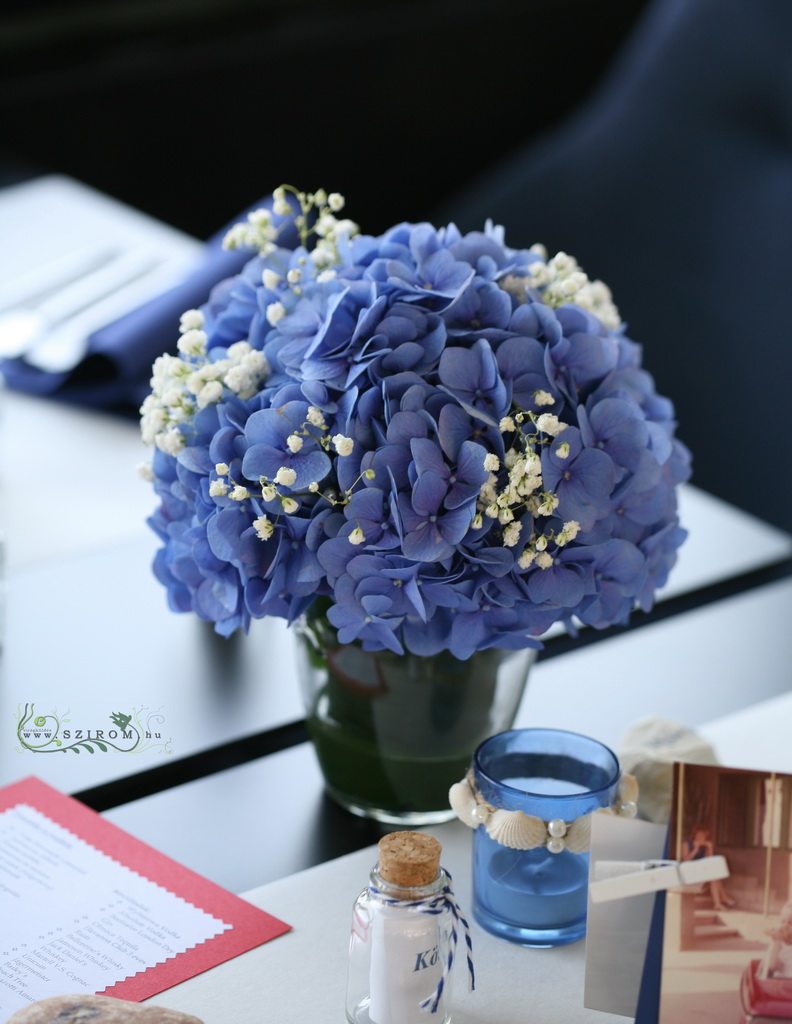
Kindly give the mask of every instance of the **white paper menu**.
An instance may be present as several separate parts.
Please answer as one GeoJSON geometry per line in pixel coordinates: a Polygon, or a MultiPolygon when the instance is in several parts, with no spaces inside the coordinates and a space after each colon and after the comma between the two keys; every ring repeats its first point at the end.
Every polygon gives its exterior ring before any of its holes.
{"type": "Polygon", "coordinates": [[[22,804],[0,813],[0,1010],[7,1014],[37,999],[70,991],[97,992],[159,963],[231,927],[115,861],[31,807],[22,804]],[[52,897],[68,892],[66,902],[52,897]]]}
{"type": "Polygon", "coordinates": [[[113,826],[92,811],[32,778],[0,791],[0,1020],[30,1003],[52,995],[101,992],[130,999],[144,998],[288,930],[288,926],[185,868],[113,826]],[[24,797],[15,801],[13,791],[24,797]]]}

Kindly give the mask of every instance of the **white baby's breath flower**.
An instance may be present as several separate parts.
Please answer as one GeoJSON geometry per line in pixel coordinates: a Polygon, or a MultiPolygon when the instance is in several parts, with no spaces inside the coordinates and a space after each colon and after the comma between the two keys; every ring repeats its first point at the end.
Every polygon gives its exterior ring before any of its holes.
{"type": "Polygon", "coordinates": [[[310,253],[310,257],[316,268],[323,269],[334,262],[335,256],[334,246],[321,239],[310,253]]]}
{"type": "Polygon", "coordinates": [[[321,271],[317,276],[316,280],[320,283],[326,283],[337,277],[337,273],[335,269],[329,268],[321,271]]]}
{"type": "Polygon", "coordinates": [[[339,212],[345,206],[345,200],[344,196],[336,192],[329,194],[327,198],[327,204],[331,210],[335,213],[339,212]]]}
{"type": "Polygon", "coordinates": [[[498,515],[498,520],[502,526],[512,522],[514,518],[513,512],[508,508],[501,508],[501,509],[498,515]]]}
{"type": "Polygon", "coordinates": [[[282,280],[282,276],[278,273],[270,268],[265,268],[262,274],[262,282],[265,288],[269,290],[276,290],[282,280]]]}
{"type": "Polygon", "coordinates": [[[167,389],[162,396],[162,402],[164,406],[169,407],[178,406],[184,397],[184,393],[181,387],[177,386],[174,386],[167,389]]]}
{"type": "Polygon", "coordinates": [[[141,421],[141,436],[144,443],[148,445],[154,445],[158,434],[164,429],[167,417],[165,411],[160,407],[156,407],[152,405],[142,414],[141,421]]]}
{"type": "Polygon", "coordinates": [[[155,476],[153,470],[151,460],[146,460],[139,463],[136,468],[138,476],[142,479],[150,482],[154,480],[155,476]]]}
{"type": "Polygon", "coordinates": [[[493,453],[487,453],[484,460],[484,468],[490,472],[497,471],[500,467],[500,461],[497,455],[493,453]]]}
{"type": "Polygon", "coordinates": [[[509,274],[499,279],[498,284],[500,288],[509,294],[521,304],[526,301],[526,278],[513,274],[509,274]]]}
{"type": "Polygon", "coordinates": [[[355,222],[349,219],[341,219],[336,222],[335,229],[336,236],[343,235],[349,238],[356,236],[359,232],[359,225],[355,222]]]}
{"type": "Polygon", "coordinates": [[[512,522],[503,530],[503,547],[515,547],[519,541],[521,529],[520,523],[512,522]]]}
{"type": "Polygon", "coordinates": [[[317,481],[312,481],[308,486],[308,491],[312,493],[316,493],[319,489],[319,485],[317,481]]]}
{"type": "Polygon", "coordinates": [[[557,446],[555,453],[557,457],[561,459],[567,459],[570,453],[570,446],[568,442],[563,442],[557,446]]]}
{"type": "Polygon", "coordinates": [[[215,464],[215,471],[218,476],[224,476],[228,474],[229,468],[228,463],[220,462],[215,464]]]}
{"type": "Polygon", "coordinates": [[[235,365],[228,371],[222,381],[230,390],[240,394],[254,389],[253,377],[251,373],[241,365],[235,365]]]}
{"type": "Polygon", "coordinates": [[[205,381],[220,381],[232,365],[229,359],[222,359],[214,362],[207,362],[197,371],[205,381]]]}
{"type": "Polygon", "coordinates": [[[218,401],[222,397],[223,387],[219,381],[210,381],[203,386],[197,395],[197,403],[200,408],[204,408],[209,405],[218,401]]]}
{"type": "Polygon", "coordinates": [[[348,536],[349,543],[355,545],[359,545],[365,542],[365,536],[361,527],[357,527],[348,536]]]}
{"type": "Polygon", "coordinates": [[[180,378],[191,372],[191,367],[179,358],[170,354],[164,354],[156,359],[152,368],[151,387],[156,390],[162,390],[169,378],[180,378]]]}
{"type": "Polygon", "coordinates": [[[226,233],[223,239],[222,244],[223,248],[230,250],[234,250],[250,246],[249,234],[247,225],[241,223],[232,226],[226,233]]]}
{"type": "Polygon", "coordinates": [[[276,484],[286,486],[290,486],[295,482],[297,475],[295,470],[289,467],[280,467],[278,470],[274,479],[276,484]]]}
{"type": "Polygon", "coordinates": [[[228,359],[233,363],[238,363],[247,355],[252,351],[250,343],[246,341],[238,341],[229,346],[227,350],[228,359]]]}
{"type": "Polygon", "coordinates": [[[244,355],[242,362],[244,368],[253,373],[260,375],[265,375],[269,373],[270,367],[268,362],[263,352],[253,349],[244,355]]]}
{"type": "Polygon", "coordinates": [[[324,238],[333,234],[335,230],[337,222],[335,216],[328,213],[318,218],[314,227],[315,232],[320,238],[324,238]]]}
{"type": "Polygon", "coordinates": [[[302,277],[302,270],[299,268],[293,268],[288,271],[287,276],[287,280],[289,284],[294,285],[299,283],[302,277]]]}
{"type": "Polygon", "coordinates": [[[185,383],[187,388],[193,395],[197,395],[206,383],[206,380],[203,374],[198,370],[190,374],[185,383]]]}
{"type": "Polygon", "coordinates": [[[294,513],[299,507],[298,503],[294,498],[286,497],[281,500],[281,506],[285,514],[289,515],[294,513]]]}
{"type": "Polygon", "coordinates": [[[180,316],[180,332],[184,333],[190,330],[203,328],[204,322],[204,314],[198,309],[188,309],[180,316]]]}
{"type": "Polygon", "coordinates": [[[156,435],[156,446],[166,454],[175,456],[185,447],[185,439],[177,427],[170,427],[156,435]]]}
{"type": "Polygon", "coordinates": [[[541,476],[541,457],[535,452],[531,452],[526,454],[525,462],[527,474],[533,476],[541,476]]]}
{"type": "Polygon", "coordinates": [[[534,397],[535,403],[540,406],[554,404],[555,400],[551,394],[544,390],[540,389],[535,392],[534,397]]]}
{"type": "Polygon", "coordinates": [[[497,493],[493,485],[489,483],[486,483],[481,486],[478,502],[479,507],[483,508],[496,503],[497,493]]]}
{"type": "Polygon", "coordinates": [[[223,497],[227,495],[229,489],[229,485],[225,481],[218,479],[210,481],[209,491],[210,497],[223,497]]]}
{"type": "Polygon", "coordinates": [[[184,332],[179,339],[177,347],[180,353],[188,356],[197,357],[203,354],[206,348],[207,335],[203,330],[197,329],[191,329],[184,332]]]}
{"type": "Polygon", "coordinates": [[[535,288],[543,288],[550,284],[554,277],[554,270],[544,262],[538,260],[529,265],[529,272],[530,276],[529,281],[530,285],[535,288]]]}
{"type": "Polygon", "coordinates": [[[578,271],[574,271],[560,282],[560,288],[562,293],[571,298],[577,295],[578,292],[588,284],[588,279],[584,272],[578,271]]]}
{"type": "Polygon", "coordinates": [[[542,570],[549,569],[554,564],[552,556],[548,552],[544,551],[537,554],[535,561],[537,566],[542,570]]]}
{"type": "Polygon", "coordinates": [[[503,461],[507,469],[511,469],[517,462],[522,457],[516,449],[512,447],[505,453],[503,461]]]}
{"type": "Polygon", "coordinates": [[[290,452],[295,453],[299,452],[302,448],[304,443],[303,438],[296,434],[292,434],[287,437],[286,442],[288,448],[290,452]]]}
{"type": "Polygon", "coordinates": [[[266,541],[272,537],[274,530],[274,525],[266,515],[261,515],[252,522],[259,540],[266,541]]]}
{"type": "Polygon", "coordinates": [[[314,406],[309,406],[307,413],[307,420],[309,424],[320,427],[325,425],[324,418],[322,412],[314,406]]]}
{"type": "Polygon", "coordinates": [[[549,262],[549,264],[555,273],[561,276],[565,276],[578,269],[578,264],[576,259],[563,251],[559,251],[549,262]]]}
{"type": "Polygon", "coordinates": [[[243,501],[250,497],[248,489],[240,484],[233,487],[228,496],[235,501],[243,501]]]}
{"type": "Polygon", "coordinates": [[[343,456],[347,456],[351,454],[354,447],[354,440],[341,434],[337,434],[333,436],[332,441],[335,448],[339,455],[343,456]]]}
{"type": "Polygon", "coordinates": [[[532,564],[536,557],[535,552],[527,548],[526,548],[518,558],[518,564],[521,568],[526,569],[532,564]]]}
{"type": "Polygon", "coordinates": [[[580,530],[580,525],[578,521],[573,520],[564,523],[563,529],[567,536],[568,540],[574,540],[577,536],[580,530]]]}
{"type": "Polygon", "coordinates": [[[272,220],[272,213],[267,207],[260,207],[248,213],[247,218],[248,222],[257,229],[265,228],[271,224],[272,220]]]}
{"type": "Polygon", "coordinates": [[[568,424],[561,422],[554,414],[544,413],[537,418],[536,422],[536,426],[539,431],[546,433],[552,436],[556,436],[567,428],[568,424]]]}
{"type": "Polygon", "coordinates": [[[499,423],[499,431],[503,433],[515,431],[516,427],[514,421],[511,416],[506,416],[501,419],[499,423]]]}
{"type": "Polygon", "coordinates": [[[277,496],[277,489],[275,485],[267,483],[262,485],[261,490],[262,499],[266,502],[270,502],[275,500],[277,496]]]}
{"type": "Polygon", "coordinates": [[[537,512],[540,515],[547,516],[551,515],[554,510],[558,506],[559,500],[557,496],[549,493],[543,495],[541,500],[538,505],[537,512]]]}
{"type": "Polygon", "coordinates": [[[538,551],[544,551],[547,547],[547,539],[543,534],[536,539],[535,544],[535,549],[538,551]]]}
{"type": "Polygon", "coordinates": [[[269,324],[274,327],[278,322],[286,316],[287,312],[285,307],[280,301],[269,304],[266,308],[266,318],[269,324]]]}
{"type": "Polygon", "coordinates": [[[171,407],[168,411],[168,416],[170,424],[176,424],[187,421],[193,414],[196,410],[195,404],[186,399],[177,406],[171,407]]]}

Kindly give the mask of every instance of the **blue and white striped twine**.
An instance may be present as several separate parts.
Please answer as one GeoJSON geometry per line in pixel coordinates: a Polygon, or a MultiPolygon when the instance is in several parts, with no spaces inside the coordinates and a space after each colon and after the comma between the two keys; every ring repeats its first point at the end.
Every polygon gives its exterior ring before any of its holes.
{"type": "Polygon", "coordinates": [[[472,942],[467,921],[461,913],[451,886],[452,876],[446,871],[448,881],[440,892],[434,897],[409,902],[387,898],[381,891],[371,888],[375,893],[387,903],[400,905],[411,908],[416,908],[422,913],[440,915],[447,907],[451,912],[454,922],[451,929],[448,955],[443,967],[441,977],[433,993],[419,1004],[420,1008],[431,1013],[437,1012],[450,971],[453,965],[458,938],[457,931],[457,922],[463,926],[465,938],[469,985],[471,991],[475,989],[475,975],[472,957],[472,942]]]}

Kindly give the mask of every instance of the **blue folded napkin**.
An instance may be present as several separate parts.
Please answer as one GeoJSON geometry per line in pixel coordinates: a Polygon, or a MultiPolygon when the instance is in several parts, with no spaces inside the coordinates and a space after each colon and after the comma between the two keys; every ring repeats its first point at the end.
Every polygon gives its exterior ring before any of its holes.
{"type": "MultiPolygon", "coordinates": [[[[2,360],[0,370],[8,387],[39,396],[50,396],[66,402],[90,407],[132,411],[137,410],[149,391],[152,362],[165,351],[175,352],[179,334],[179,317],[185,310],[199,306],[206,301],[212,288],[222,280],[238,273],[253,254],[250,250],[226,250],[221,246],[228,227],[244,219],[250,210],[272,205],[271,197],[251,206],[208,240],[198,260],[181,282],[90,335],[84,357],[69,371],[54,373],[45,372],[31,365],[23,358],[2,360]]],[[[286,225],[281,236],[282,244],[292,247],[298,242],[292,225],[286,225]]]]}

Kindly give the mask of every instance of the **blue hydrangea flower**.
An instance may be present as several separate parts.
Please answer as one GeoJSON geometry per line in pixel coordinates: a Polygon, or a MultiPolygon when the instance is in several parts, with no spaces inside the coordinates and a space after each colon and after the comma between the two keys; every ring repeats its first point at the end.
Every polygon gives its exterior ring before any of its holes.
{"type": "Polygon", "coordinates": [[[643,367],[641,348],[627,336],[604,286],[588,280],[570,257],[509,248],[499,226],[464,235],[456,228],[404,222],[377,236],[340,236],[332,253],[267,244],[237,276],[216,286],[203,309],[184,314],[179,355],[158,359],[142,418],[144,437],[156,446],[151,469],[159,505],[148,521],[162,543],[153,565],[173,611],[192,611],[226,636],[267,614],[295,621],[319,598],[329,602],[328,616],[342,643],[427,655],[446,650],[463,659],[484,648],[529,648],[556,621],[601,628],[626,621],[634,607],[649,608],[672,568],[685,535],[677,516],[676,488],[690,476],[690,453],[677,438],[673,407],[643,367]]]}

